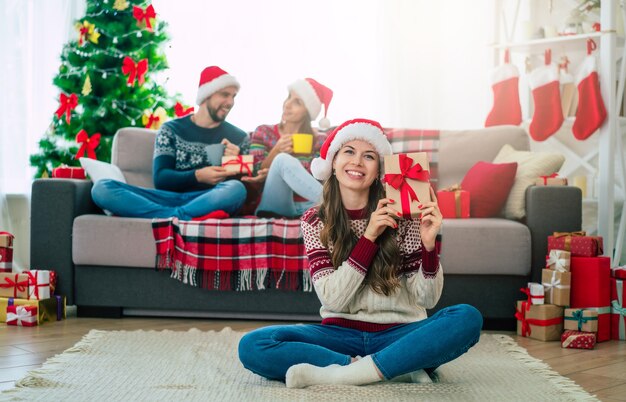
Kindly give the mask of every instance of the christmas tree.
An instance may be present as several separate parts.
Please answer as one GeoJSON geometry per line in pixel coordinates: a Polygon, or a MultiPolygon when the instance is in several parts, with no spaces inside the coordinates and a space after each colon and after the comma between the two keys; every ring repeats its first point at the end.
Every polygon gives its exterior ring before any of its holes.
{"type": "Polygon", "coordinates": [[[30,156],[31,165],[37,168],[36,177],[48,176],[59,165],[79,166],[78,158],[83,156],[110,162],[112,139],[117,130],[123,127],[134,126],[156,129],[170,117],[179,116],[190,111],[168,95],[164,88],[155,81],[168,66],[162,47],[169,39],[166,32],[166,23],[160,20],[153,6],[146,0],[87,0],[86,15],[75,23],[76,37],[64,46],[61,53],[61,65],[53,82],[60,90],[58,108],[54,114],[52,123],[39,143],[39,153],[30,156]]]}

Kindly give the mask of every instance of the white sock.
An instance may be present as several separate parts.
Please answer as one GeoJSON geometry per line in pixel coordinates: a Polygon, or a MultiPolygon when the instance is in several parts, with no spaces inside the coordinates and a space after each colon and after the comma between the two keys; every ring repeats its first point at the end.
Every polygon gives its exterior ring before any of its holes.
{"type": "Polygon", "coordinates": [[[422,369],[415,371],[398,376],[390,380],[390,381],[394,382],[413,383],[423,384],[427,383],[431,383],[433,382],[429,375],[422,369]]]}
{"type": "Polygon", "coordinates": [[[313,385],[328,384],[355,385],[361,385],[381,381],[382,380],[372,359],[369,355],[346,366],[336,365],[336,364],[325,367],[319,367],[309,364],[299,364],[292,366],[287,370],[286,377],[286,386],[289,388],[302,388],[313,385]]]}

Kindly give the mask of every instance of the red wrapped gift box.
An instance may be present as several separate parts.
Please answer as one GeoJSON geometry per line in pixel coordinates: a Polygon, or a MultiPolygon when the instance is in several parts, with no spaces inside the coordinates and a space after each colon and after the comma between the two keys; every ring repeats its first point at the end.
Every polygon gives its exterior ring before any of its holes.
{"type": "Polygon", "coordinates": [[[30,327],[38,325],[38,310],[36,306],[21,306],[11,305],[6,307],[7,316],[6,321],[6,325],[12,325],[19,326],[30,327]]]}
{"type": "Polygon", "coordinates": [[[14,237],[11,233],[7,232],[0,232],[0,272],[12,272],[13,250],[13,241],[14,237]]]}
{"type": "Polygon", "coordinates": [[[611,268],[611,276],[615,278],[626,279],[626,265],[624,266],[620,266],[611,268]]]}
{"type": "Polygon", "coordinates": [[[596,343],[596,334],[592,332],[586,332],[571,330],[565,330],[561,336],[561,344],[562,348],[589,349],[593,349],[596,343]]]}
{"type": "Polygon", "coordinates": [[[610,285],[610,257],[571,257],[571,283],[570,308],[579,308],[592,309],[598,312],[598,325],[597,342],[609,341],[611,337],[611,331],[610,298],[611,294],[610,285]]]}
{"type": "Polygon", "coordinates": [[[72,167],[65,165],[61,166],[53,169],[52,174],[52,178],[63,178],[82,179],[86,179],[85,170],[81,167],[72,167]]]}
{"type": "Polygon", "coordinates": [[[626,308],[624,305],[624,298],[626,295],[626,281],[618,279],[612,278],[611,279],[611,339],[620,340],[626,340],[626,308]]]}
{"type": "Polygon", "coordinates": [[[603,246],[602,237],[596,236],[586,236],[584,231],[579,232],[556,232],[551,236],[548,237],[548,252],[554,249],[570,251],[572,257],[576,256],[587,257],[594,257],[603,254],[603,246]]]}
{"type": "Polygon", "coordinates": [[[470,218],[470,192],[463,190],[458,186],[454,186],[449,188],[444,189],[437,192],[437,197],[439,205],[443,218],[470,218]]]}

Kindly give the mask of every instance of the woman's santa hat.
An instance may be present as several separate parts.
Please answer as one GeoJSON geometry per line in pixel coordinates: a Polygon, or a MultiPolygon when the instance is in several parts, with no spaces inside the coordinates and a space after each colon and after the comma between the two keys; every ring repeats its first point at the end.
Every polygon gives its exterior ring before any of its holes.
{"type": "Polygon", "coordinates": [[[345,122],[339,126],[328,136],[320,150],[320,157],[313,159],[311,165],[311,172],[314,177],[319,180],[327,180],[331,175],[334,156],[345,143],[355,140],[363,140],[373,145],[382,160],[384,156],[392,154],[392,148],[384,132],[384,130],[378,122],[366,119],[354,119],[345,122]]]}
{"type": "Polygon", "coordinates": [[[208,66],[202,72],[200,78],[196,102],[199,105],[216,92],[222,89],[233,85],[239,89],[240,85],[236,78],[217,66],[208,66]]]}
{"type": "Polygon", "coordinates": [[[307,110],[312,120],[316,120],[321,111],[321,106],[324,105],[324,117],[319,122],[319,127],[324,128],[330,128],[330,122],[327,117],[328,108],[333,96],[333,91],[315,80],[311,78],[306,78],[297,80],[288,86],[288,91],[293,91],[302,99],[307,110]]]}

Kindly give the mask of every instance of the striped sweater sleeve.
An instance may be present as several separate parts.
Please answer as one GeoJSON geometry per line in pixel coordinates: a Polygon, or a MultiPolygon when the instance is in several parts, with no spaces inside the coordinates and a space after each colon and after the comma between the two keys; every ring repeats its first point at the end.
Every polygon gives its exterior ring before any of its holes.
{"type": "Polygon", "coordinates": [[[254,165],[256,172],[260,168],[261,164],[267,157],[270,151],[275,144],[277,140],[275,137],[272,126],[268,125],[262,125],[257,127],[250,137],[250,141],[249,154],[254,156],[254,165]]]}
{"type": "Polygon", "coordinates": [[[360,238],[351,253],[348,259],[341,264],[337,269],[333,267],[329,250],[321,244],[320,236],[322,224],[318,217],[316,209],[310,209],[302,216],[301,225],[306,250],[309,260],[309,269],[313,284],[319,299],[326,309],[337,312],[344,312],[358,291],[373,260],[378,250],[378,246],[364,237],[360,238]]]}

